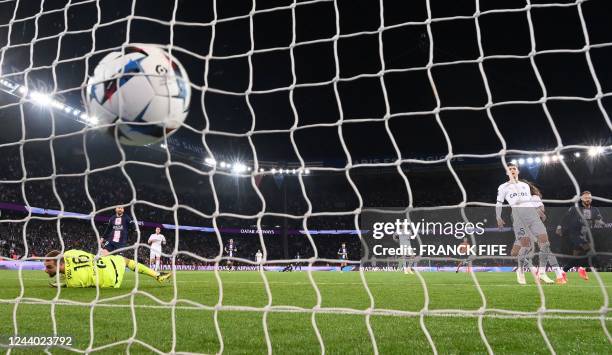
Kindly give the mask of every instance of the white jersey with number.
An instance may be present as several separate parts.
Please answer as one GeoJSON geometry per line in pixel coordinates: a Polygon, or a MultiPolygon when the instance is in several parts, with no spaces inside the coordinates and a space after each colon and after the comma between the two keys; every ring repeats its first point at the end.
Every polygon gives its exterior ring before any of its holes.
{"type": "Polygon", "coordinates": [[[542,207],[543,205],[541,198],[531,194],[531,190],[528,184],[520,181],[515,182],[507,182],[500,185],[498,189],[497,204],[500,205],[506,200],[512,209],[513,225],[516,239],[527,237],[534,237],[539,235],[546,234],[546,228],[542,222],[538,213],[537,208],[542,207]]]}
{"type": "Polygon", "coordinates": [[[258,263],[262,261],[262,256],[263,256],[261,252],[259,252],[255,254],[256,262],[258,262],[258,263]]]}
{"type": "Polygon", "coordinates": [[[162,244],[165,244],[166,242],[165,236],[161,234],[151,234],[148,240],[148,242],[151,246],[151,252],[153,253],[154,251],[158,253],[161,253],[162,248],[162,244]]]}

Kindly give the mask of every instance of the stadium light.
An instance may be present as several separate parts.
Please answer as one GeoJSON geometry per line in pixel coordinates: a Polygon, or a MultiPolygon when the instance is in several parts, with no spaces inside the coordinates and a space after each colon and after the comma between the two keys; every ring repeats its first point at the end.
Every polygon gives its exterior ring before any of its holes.
{"type": "Polygon", "coordinates": [[[51,103],[51,105],[55,108],[59,110],[64,110],[65,106],[60,102],[56,100],[53,100],[51,103]]]}
{"type": "Polygon", "coordinates": [[[219,164],[221,168],[223,168],[227,167],[227,163],[223,161],[221,162],[219,163],[221,164],[219,164]]]}
{"type": "Polygon", "coordinates": [[[247,167],[243,164],[239,162],[234,164],[233,165],[232,171],[236,173],[241,173],[246,171],[247,169],[247,167]]]}
{"type": "Polygon", "coordinates": [[[604,148],[600,146],[594,146],[590,148],[589,147],[588,154],[590,157],[594,157],[603,153],[604,152],[604,148]]]}
{"type": "Polygon", "coordinates": [[[540,163],[541,162],[541,158],[539,157],[537,157],[534,159],[536,163],[540,163]]]}
{"type": "Polygon", "coordinates": [[[527,158],[527,163],[529,164],[533,164],[534,160],[532,157],[528,157],[530,158],[527,158]]]}
{"type": "Polygon", "coordinates": [[[271,171],[273,174],[276,174],[277,170],[274,168],[272,168],[271,171]]]}
{"type": "Polygon", "coordinates": [[[305,169],[305,173],[306,175],[310,174],[310,170],[309,169],[305,169]]]}
{"type": "Polygon", "coordinates": [[[30,98],[36,103],[43,106],[49,105],[51,102],[51,100],[49,96],[38,92],[34,92],[30,94],[30,98]]]}
{"type": "Polygon", "coordinates": [[[557,155],[553,155],[551,159],[552,159],[553,162],[556,162],[558,160],[558,156],[557,155]]]}
{"type": "Polygon", "coordinates": [[[564,155],[560,154],[558,157],[559,160],[564,160],[564,155]]]}
{"type": "Polygon", "coordinates": [[[575,152],[574,155],[575,157],[579,158],[581,156],[580,152],[575,152]]]}
{"type": "Polygon", "coordinates": [[[550,157],[547,155],[546,155],[542,157],[542,161],[545,165],[546,164],[550,161],[550,157]]]}
{"type": "Polygon", "coordinates": [[[205,159],[205,163],[209,165],[214,166],[216,163],[215,159],[211,158],[212,157],[208,157],[206,158],[205,159]]]}
{"type": "Polygon", "coordinates": [[[522,158],[520,158],[519,160],[518,158],[518,163],[519,165],[523,165],[525,162],[526,161],[522,158]]]}
{"type": "Polygon", "coordinates": [[[512,164],[516,165],[517,164],[517,160],[516,159],[512,159],[511,161],[511,165],[512,164]]]}
{"type": "Polygon", "coordinates": [[[28,91],[27,88],[26,88],[22,86],[20,88],[19,86],[18,92],[24,95],[26,95],[28,91]]]}
{"type": "Polygon", "coordinates": [[[266,170],[264,168],[260,168],[259,170],[260,172],[264,172],[266,170]]]}

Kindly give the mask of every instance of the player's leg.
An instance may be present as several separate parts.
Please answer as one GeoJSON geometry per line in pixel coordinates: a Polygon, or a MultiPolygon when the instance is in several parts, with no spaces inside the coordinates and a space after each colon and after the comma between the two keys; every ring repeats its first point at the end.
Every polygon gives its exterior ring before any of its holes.
{"type": "Polygon", "coordinates": [[[524,272],[525,266],[529,269],[534,276],[534,280],[538,281],[537,270],[533,265],[532,260],[533,253],[532,252],[534,247],[529,237],[523,237],[518,240],[519,249],[517,253],[517,282],[520,284],[526,284],[524,272]]]}
{"type": "Polygon", "coordinates": [[[517,282],[520,284],[526,284],[525,280],[522,262],[522,260],[519,256],[519,251],[520,251],[522,246],[521,246],[520,242],[517,238],[514,243],[510,255],[517,258],[517,270],[516,268],[517,282]]]}
{"type": "Polygon", "coordinates": [[[158,250],[152,248],[151,250],[150,248],[150,259],[149,266],[150,268],[156,270],[154,271],[159,271],[159,266],[158,259],[160,255],[160,254],[158,251],[158,250]]]}
{"type": "Polygon", "coordinates": [[[540,280],[537,274],[537,270],[533,265],[531,261],[531,257],[532,246],[531,239],[529,235],[529,230],[522,215],[518,213],[512,217],[514,217],[513,226],[515,237],[515,241],[512,252],[516,252],[517,262],[517,270],[516,268],[517,282],[520,284],[526,284],[524,273],[524,268],[528,267],[534,277],[536,283],[540,280]]]}
{"type": "Polygon", "coordinates": [[[158,254],[155,259],[155,263],[156,269],[154,270],[160,271],[161,269],[161,256],[158,254]]]}
{"type": "Polygon", "coordinates": [[[540,250],[539,267],[539,271],[540,279],[547,283],[551,283],[554,282],[546,276],[545,269],[547,265],[551,266],[556,275],[556,279],[558,284],[562,284],[566,283],[565,276],[563,270],[559,266],[556,256],[552,254],[548,237],[547,233],[542,233],[537,236],[538,241],[538,245],[540,250]]]}
{"type": "Polygon", "coordinates": [[[573,248],[573,254],[574,258],[569,259],[569,260],[563,268],[563,272],[567,272],[574,268],[578,271],[579,276],[585,280],[588,280],[588,276],[586,270],[584,266],[588,264],[585,257],[579,257],[587,253],[590,249],[589,243],[587,241],[585,237],[583,240],[582,235],[570,235],[569,238],[573,248]]]}
{"type": "MultiPolygon", "coordinates": [[[[591,259],[587,257],[576,259],[576,263],[578,267],[577,270],[580,277],[586,281],[590,280],[589,279],[585,266],[591,265],[591,259]]],[[[590,246],[585,237],[581,243],[579,251],[579,255],[586,255],[590,250],[590,246]]]]}
{"type": "Polygon", "coordinates": [[[134,272],[139,272],[137,273],[143,274],[156,279],[159,283],[167,280],[171,275],[171,273],[162,273],[155,271],[143,264],[135,262],[133,259],[124,258],[127,268],[134,272]]]}

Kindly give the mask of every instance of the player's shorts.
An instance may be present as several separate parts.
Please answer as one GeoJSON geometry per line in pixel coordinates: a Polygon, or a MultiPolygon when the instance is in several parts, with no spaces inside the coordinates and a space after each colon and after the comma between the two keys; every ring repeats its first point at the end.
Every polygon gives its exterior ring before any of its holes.
{"type": "Polygon", "coordinates": [[[535,240],[537,236],[547,233],[546,228],[539,216],[535,208],[525,207],[521,208],[517,208],[513,209],[513,228],[515,233],[515,237],[517,240],[528,236],[531,240],[535,240]]]}
{"type": "Polygon", "coordinates": [[[162,257],[162,253],[161,249],[151,248],[150,251],[150,259],[160,258],[162,257]]]}
{"type": "Polygon", "coordinates": [[[105,266],[104,271],[97,271],[101,274],[100,287],[117,288],[121,286],[123,278],[125,273],[126,266],[125,257],[118,255],[108,255],[110,256],[103,257],[105,266]]]}
{"type": "Polygon", "coordinates": [[[110,241],[105,241],[105,243],[103,245],[103,249],[105,249],[109,252],[113,252],[115,250],[126,247],[126,245],[125,243],[121,243],[110,241]]]}

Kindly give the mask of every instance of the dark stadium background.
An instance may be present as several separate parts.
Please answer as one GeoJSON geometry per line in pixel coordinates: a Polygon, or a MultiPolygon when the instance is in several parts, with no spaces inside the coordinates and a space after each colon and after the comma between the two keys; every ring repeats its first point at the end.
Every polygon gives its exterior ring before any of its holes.
{"type": "MultiPolygon", "coordinates": [[[[63,206],[53,192],[53,183],[66,211],[90,212],[93,208],[84,191],[87,183],[98,210],[137,199],[170,207],[175,203],[164,169],[132,164],[136,160],[164,164],[167,152],[158,145],[143,148],[123,147],[128,165],[84,175],[88,157],[90,170],[113,166],[123,160],[113,138],[95,131],[73,137],[49,139],[53,135],[75,132],[84,127],[66,116],[30,104],[16,105],[17,99],[0,92],[0,140],[0,201],[59,209],[63,206]],[[50,178],[54,174],[78,174],[82,176],[50,178]],[[28,180],[19,182],[24,176],[20,148],[28,180]],[[135,183],[135,197],[126,175],[135,183]]],[[[143,18],[172,21],[173,2],[107,1],[101,3],[73,1],[68,11],[51,13],[13,24],[9,39],[8,27],[0,28],[3,76],[42,91],[61,90],[66,103],[82,107],[81,88],[103,53],[75,60],[92,50],[92,30],[99,14],[102,23],[117,22],[94,31],[96,51],[125,44],[129,24],[129,41],[167,44],[171,42],[170,27],[143,18]],[[37,30],[39,39],[67,30],[80,32],[32,42],[37,30]]],[[[251,166],[255,157],[246,136],[229,138],[218,132],[247,134],[255,119],[254,144],[265,169],[299,167],[288,129],[294,124],[336,123],[341,118],[332,83],[326,85],[294,88],[293,95],[298,117],[292,113],[289,90],[248,95],[256,116],[250,116],[246,95],[229,95],[192,89],[191,112],[185,122],[195,128],[212,130],[204,138],[217,161],[242,162],[251,166]],[[262,130],[286,130],[279,133],[257,133],[262,130]],[[204,118],[201,100],[205,105],[208,121],[204,118]]],[[[442,131],[431,112],[437,105],[425,70],[431,43],[425,23],[386,29],[382,35],[385,69],[423,68],[405,72],[388,72],[383,76],[392,118],[388,122],[403,159],[437,160],[449,153],[442,131]]],[[[562,145],[611,146],[612,130],[599,109],[597,100],[550,100],[545,103],[562,140],[558,141],[540,103],[493,106],[491,113],[511,151],[506,159],[529,156],[528,151],[549,152],[562,145]]],[[[546,96],[596,97],[597,92],[583,52],[585,41],[575,5],[531,9],[537,50],[566,49],[575,52],[539,54],[534,57],[547,91],[546,96]]],[[[346,167],[348,159],[341,146],[338,125],[295,130],[296,147],[312,173],[303,179],[314,212],[346,211],[346,216],[308,218],[309,229],[354,229],[354,212],[359,202],[344,172],[322,171],[315,167],[346,167]]],[[[379,73],[379,1],[338,1],[340,34],[372,31],[368,34],[340,38],[337,42],[339,78],[379,73]]],[[[290,66],[291,10],[267,11],[253,15],[254,49],[285,47],[285,49],[253,54],[252,91],[290,86],[292,79],[290,66]]],[[[434,63],[477,59],[479,55],[474,18],[475,1],[431,1],[432,18],[469,17],[432,23],[434,63]]],[[[450,137],[453,154],[493,154],[502,148],[484,109],[442,110],[439,117],[450,137]]],[[[536,101],[544,96],[528,59],[487,59],[483,63],[494,103],[523,100],[536,101]]],[[[91,248],[95,240],[90,224],[65,218],[59,227],[56,220],[34,220],[0,225],[0,236],[7,236],[21,248],[23,227],[37,255],[58,244],[58,232],[76,247],[91,248]]],[[[432,67],[441,107],[485,107],[486,94],[477,62],[432,67]]],[[[479,17],[484,55],[528,55],[531,47],[525,11],[486,14],[479,17]]],[[[431,164],[405,163],[400,166],[409,179],[415,207],[460,204],[462,195],[446,162],[431,164]]],[[[366,207],[406,207],[409,202],[405,184],[396,167],[356,167],[349,170],[366,207]]],[[[249,87],[248,57],[205,61],[181,52],[173,52],[186,68],[194,85],[203,86],[207,64],[209,87],[243,94],[249,87]]],[[[343,122],[341,133],[353,162],[391,162],[398,159],[382,121],[372,122],[343,122]]],[[[612,32],[606,16],[611,11],[609,1],[595,0],[582,4],[591,44],[607,44],[589,50],[603,94],[612,92],[612,32]]],[[[505,179],[501,157],[452,159],[451,163],[459,177],[470,202],[493,202],[497,186],[505,179]]],[[[380,79],[373,75],[338,82],[337,87],[344,119],[383,118],[386,110],[380,79]]],[[[249,15],[252,1],[217,1],[217,18],[245,17],[217,24],[213,56],[244,54],[250,50],[249,15]]],[[[568,148],[562,151],[581,188],[591,190],[595,196],[611,199],[612,158],[609,154],[591,160],[584,149],[568,148]]],[[[258,182],[268,211],[301,216],[308,210],[296,176],[267,174],[258,182]]],[[[335,73],[333,40],[294,47],[297,84],[331,81],[335,73]]],[[[263,207],[248,177],[214,175],[219,211],[253,216],[263,207]]],[[[336,30],[334,2],[323,1],[296,5],[296,43],[334,37],[336,30]]],[[[210,216],[215,207],[209,178],[179,166],[170,166],[169,171],[179,202],[210,216]]],[[[559,163],[521,168],[524,177],[539,184],[546,199],[567,200],[557,205],[564,206],[577,194],[567,173],[559,163]]],[[[211,169],[202,163],[207,156],[201,136],[182,129],[167,143],[171,158],[205,172],[211,169]]],[[[174,25],[172,43],[199,55],[210,55],[211,26],[174,25]]],[[[385,26],[427,20],[426,1],[383,1],[385,26]]],[[[272,257],[293,257],[297,250],[307,257],[313,250],[305,238],[285,235],[264,238],[272,257]]],[[[212,1],[179,2],[175,20],[208,23],[213,20],[212,1]]],[[[0,2],[0,23],[8,23],[16,9],[18,19],[37,14],[39,2],[0,2]]],[[[200,234],[181,232],[181,248],[212,256],[218,249],[216,242],[203,243],[200,234]]],[[[174,223],[172,213],[143,203],[134,204],[136,215],[141,220],[174,223]]],[[[322,256],[334,257],[341,240],[356,246],[355,236],[315,236],[322,256]]],[[[264,216],[262,225],[269,228],[300,229],[302,220],[264,216]]],[[[182,224],[212,226],[211,220],[179,208],[178,221],[182,224]]],[[[524,7],[525,1],[481,1],[481,11],[524,7]]],[[[238,238],[246,257],[251,258],[260,243],[256,236],[222,236],[238,238]]],[[[219,217],[218,226],[254,226],[256,218],[242,219],[219,217]]],[[[289,1],[256,1],[257,11],[293,3],[289,1]]],[[[45,11],[62,8],[67,1],[44,1],[45,11]]],[[[2,218],[25,218],[22,213],[3,211],[2,218]]],[[[611,114],[611,97],[600,98],[604,109],[611,114]]]]}

